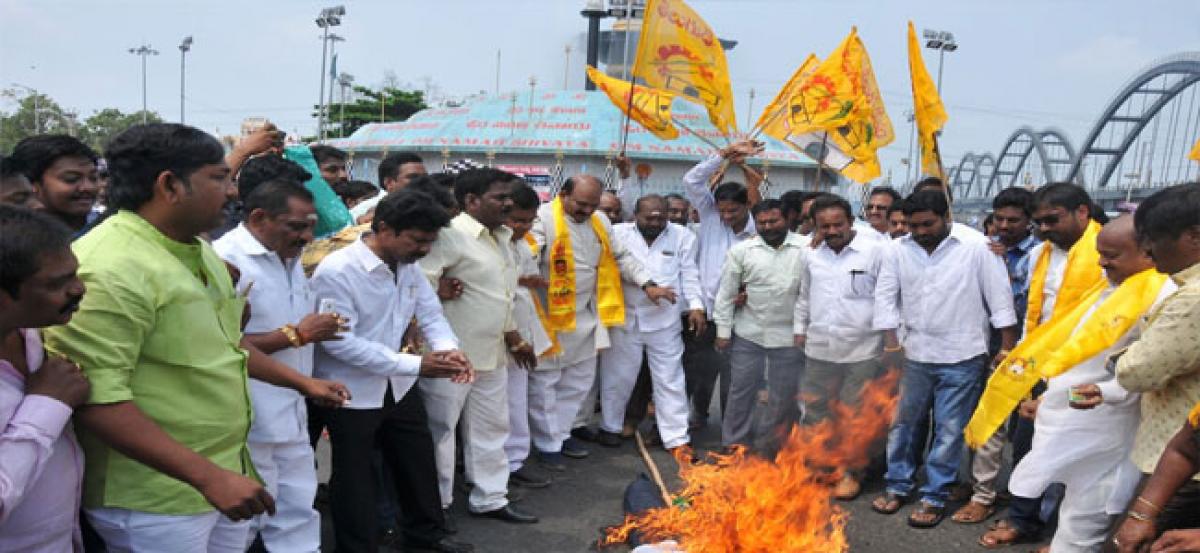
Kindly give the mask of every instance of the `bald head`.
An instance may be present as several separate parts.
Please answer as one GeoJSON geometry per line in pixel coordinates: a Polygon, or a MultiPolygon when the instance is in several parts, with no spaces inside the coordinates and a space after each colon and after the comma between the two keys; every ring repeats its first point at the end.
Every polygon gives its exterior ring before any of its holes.
{"type": "Polygon", "coordinates": [[[1132,216],[1124,215],[1111,221],[1103,227],[1097,237],[1097,249],[1100,255],[1099,263],[1111,283],[1118,286],[1127,278],[1143,271],[1154,267],[1153,260],[1139,247],[1132,216]]]}
{"type": "Polygon", "coordinates": [[[588,220],[597,208],[599,206],[604,186],[598,178],[590,175],[577,175],[569,179],[564,185],[560,196],[563,202],[564,212],[577,223],[582,223],[588,220]]]}

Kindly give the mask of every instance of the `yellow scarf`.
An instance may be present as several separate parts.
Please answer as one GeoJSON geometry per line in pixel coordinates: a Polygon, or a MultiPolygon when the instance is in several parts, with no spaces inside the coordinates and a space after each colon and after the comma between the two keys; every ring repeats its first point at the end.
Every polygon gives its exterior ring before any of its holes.
{"type": "MultiPolygon", "coordinates": [[[[1099,264],[1099,254],[1096,248],[1096,237],[1101,229],[1101,225],[1093,220],[1088,225],[1083,234],[1069,250],[1066,265],[1053,310],[1058,313],[1065,313],[1070,309],[1098,284],[1105,284],[1105,278],[1099,264]]],[[[1050,263],[1052,244],[1046,240],[1039,256],[1035,263],[1029,286],[1025,327],[1025,332],[1028,336],[1040,325],[1044,296],[1045,283],[1050,263]]]]}
{"type": "Polygon", "coordinates": [[[1153,304],[1167,278],[1152,268],[1129,277],[1098,306],[1080,327],[1080,322],[1092,306],[1098,303],[1107,283],[1096,284],[1070,311],[1055,310],[1059,315],[1026,336],[993,373],[965,431],[966,442],[974,449],[984,444],[1040,379],[1055,377],[1110,347],[1122,337],[1153,304]]]}
{"type": "MultiPolygon", "coordinates": [[[[545,356],[553,356],[561,353],[562,349],[557,337],[557,333],[551,329],[544,309],[537,292],[535,291],[530,293],[539,321],[551,342],[551,347],[541,354],[545,356]]],[[[539,249],[536,240],[532,234],[526,233],[525,239],[533,255],[535,259],[539,254],[539,249]]]]}
{"type": "MultiPolygon", "coordinates": [[[[549,278],[547,320],[550,329],[557,331],[574,331],[576,323],[576,285],[575,259],[561,198],[556,198],[551,204],[555,229],[554,243],[549,254],[549,278]]],[[[619,271],[606,230],[598,215],[593,213],[591,220],[592,228],[602,246],[597,269],[597,309],[600,321],[605,326],[623,326],[625,311],[619,271]]]]}

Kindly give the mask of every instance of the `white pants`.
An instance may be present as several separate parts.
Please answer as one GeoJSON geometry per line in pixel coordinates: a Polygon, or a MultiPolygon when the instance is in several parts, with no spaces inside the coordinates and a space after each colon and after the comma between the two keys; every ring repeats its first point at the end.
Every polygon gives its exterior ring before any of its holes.
{"type": "MultiPolygon", "coordinates": [[[[1051,553],[1092,553],[1100,551],[1110,526],[1117,515],[1108,513],[1108,505],[1115,493],[1121,493],[1116,487],[1129,487],[1119,475],[1120,470],[1114,470],[1084,489],[1067,488],[1060,506],[1058,518],[1058,525],[1051,543],[1051,553]]],[[[1136,486],[1136,480],[1132,484],[1136,486]]]]}
{"type": "MultiPolygon", "coordinates": [[[[273,517],[262,513],[250,521],[247,542],[247,548],[260,531],[264,544],[269,551],[320,552],[321,536],[320,515],[313,507],[317,486],[317,477],[312,446],[306,441],[278,444],[249,442],[248,447],[255,467],[275,501],[277,511],[273,517]]],[[[221,517],[219,526],[235,524],[225,517],[221,517]]]]}
{"type": "MultiPolygon", "coordinates": [[[[602,384],[602,377],[601,372],[597,370],[592,379],[591,384],[584,397],[580,403],[579,408],[571,425],[571,429],[588,427],[591,426],[595,418],[595,408],[602,384]]],[[[600,351],[597,355],[602,356],[604,351],[600,351]]]]}
{"type": "Polygon", "coordinates": [[[627,405],[641,368],[642,357],[645,353],[651,375],[656,422],[665,448],[672,448],[690,442],[687,431],[688,409],[682,363],[683,348],[680,327],[674,326],[657,331],[645,332],[615,327],[609,329],[611,345],[600,357],[602,421],[601,429],[614,433],[622,431],[627,405]]]}
{"type": "Polygon", "coordinates": [[[95,530],[106,544],[107,551],[114,553],[133,553],[170,551],[174,553],[243,553],[247,547],[248,521],[233,523],[217,511],[194,515],[167,515],[116,508],[88,508],[86,513],[95,530]],[[221,519],[230,524],[218,524],[221,519]]]}
{"type": "Polygon", "coordinates": [[[466,479],[474,484],[469,497],[469,509],[474,512],[487,512],[507,506],[508,462],[504,448],[509,432],[508,398],[506,389],[507,371],[500,369],[476,371],[476,380],[470,384],[458,384],[446,379],[420,379],[419,383],[434,444],[440,494],[443,508],[449,507],[453,499],[453,482],[455,470],[456,429],[461,423],[464,461],[466,479]]]}
{"type": "Polygon", "coordinates": [[[529,388],[529,404],[530,424],[533,442],[538,451],[550,453],[560,452],[562,443],[568,438],[580,406],[593,383],[596,371],[597,360],[594,356],[582,361],[559,369],[537,370],[530,373],[529,388]]]}
{"type": "Polygon", "coordinates": [[[530,452],[530,440],[529,385],[531,371],[513,364],[507,367],[507,383],[509,422],[509,436],[504,446],[510,472],[515,472],[522,467],[530,452]]]}

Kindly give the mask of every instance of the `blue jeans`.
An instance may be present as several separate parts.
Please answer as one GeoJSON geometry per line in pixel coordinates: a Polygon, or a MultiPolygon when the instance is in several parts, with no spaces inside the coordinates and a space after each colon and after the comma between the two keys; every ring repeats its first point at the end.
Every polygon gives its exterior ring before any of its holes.
{"type": "Polygon", "coordinates": [[[921,423],[932,403],[934,432],[933,439],[925,464],[926,481],[920,490],[920,498],[931,505],[943,506],[948,498],[951,485],[955,482],[964,448],[963,430],[974,410],[981,390],[980,374],[985,369],[987,357],[983,355],[953,364],[935,364],[906,361],[900,383],[900,398],[894,423],[888,434],[887,454],[888,468],[885,478],[888,491],[901,496],[910,496],[916,484],[915,479],[920,452],[916,449],[922,440],[916,433],[923,431],[921,423]]]}

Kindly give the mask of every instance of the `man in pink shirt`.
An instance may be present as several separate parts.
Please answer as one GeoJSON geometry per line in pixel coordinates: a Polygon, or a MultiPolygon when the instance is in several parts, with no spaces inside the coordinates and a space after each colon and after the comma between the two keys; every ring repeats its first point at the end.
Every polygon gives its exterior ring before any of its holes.
{"type": "Polygon", "coordinates": [[[91,388],[78,366],[62,358],[45,356],[38,328],[69,322],[86,289],[76,274],[78,264],[70,248],[70,230],[57,219],[23,208],[0,204],[0,430],[0,552],[59,552],[82,551],[78,520],[83,457],[69,424],[73,409],[85,401],[91,388]]]}

